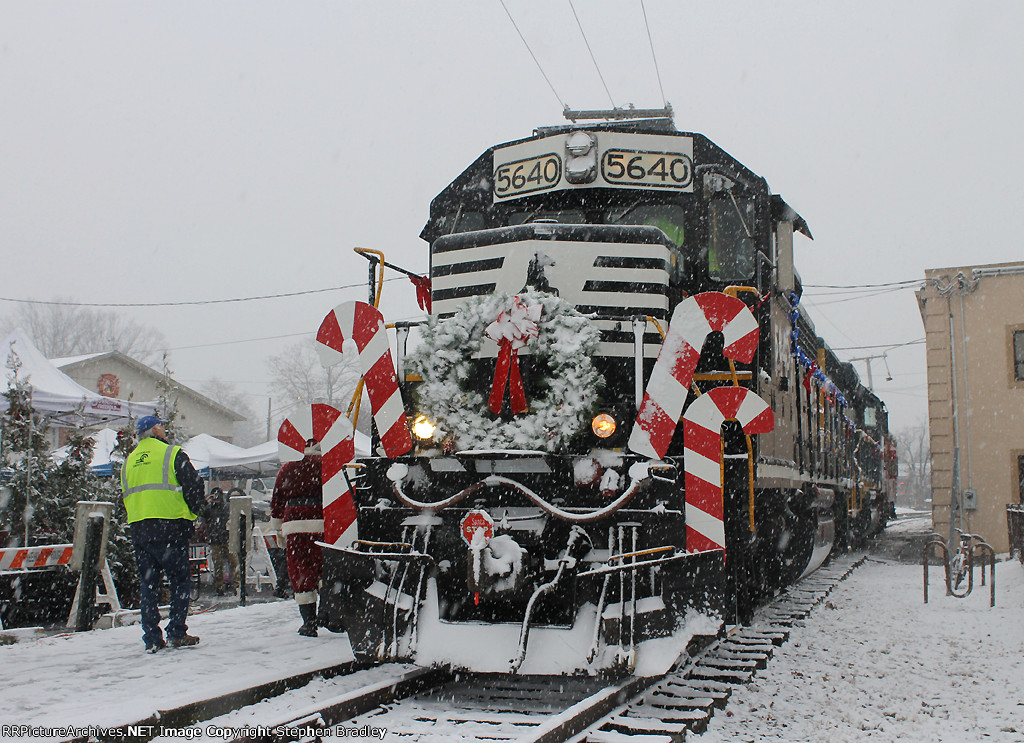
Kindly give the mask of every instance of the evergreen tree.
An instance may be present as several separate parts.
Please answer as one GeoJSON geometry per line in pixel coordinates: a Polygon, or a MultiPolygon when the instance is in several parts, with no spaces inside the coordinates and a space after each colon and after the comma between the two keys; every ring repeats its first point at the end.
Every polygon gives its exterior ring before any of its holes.
{"type": "Polygon", "coordinates": [[[179,422],[178,400],[176,384],[172,378],[166,354],[163,359],[163,377],[155,384],[159,392],[158,399],[158,405],[161,418],[166,421],[163,427],[166,434],[168,443],[175,445],[182,445],[189,437],[189,433],[179,422]]]}
{"type": "Polygon", "coordinates": [[[101,479],[99,499],[115,503],[112,521],[108,535],[107,560],[114,579],[122,606],[133,607],[138,605],[139,587],[139,578],[120,485],[120,467],[134,447],[134,421],[130,420],[126,425],[117,431],[117,442],[111,454],[111,459],[115,463],[113,476],[101,479]]]}
{"type": "MultiPolygon", "coordinates": [[[[9,408],[0,415],[0,480],[5,488],[0,493],[0,531],[9,530],[10,534],[4,547],[25,545],[26,521],[29,544],[65,544],[73,542],[77,505],[79,501],[104,501],[116,503],[108,535],[107,560],[123,606],[130,606],[137,600],[138,578],[133,549],[128,534],[118,472],[112,477],[98,477],[91,470],[94,442],[83,430],[68,429],[67,457],[56,464],[48,451],[48,422],[32,409],[30,380],[22,378],[20,361],[13,352],[6,362],[10,373],[10,389],[4,394],[9,408]]],[[[118,443],[113,458],[122,461],[133,446],[133,421],[118,433],[118,443]]]]}
{"type": "Polygon", "coordinates": [[[22,545],[26,543],[26,534],[34,542],[35,532],[41,528],[40,537],[52,542],[47,530],[52,529],[57,509],[50,501],[54,492],[47,481],[53,463],[49,455],[47,439],[48,422],[33,411],[29,381],[20,374],[22,364],[16,353],[12,351],[7,360],[10,388],[4,393],[8,406],[0,417],[0,435],[3,439],[0,454],[0,474],[4,487],[3,494],[0,498],[0,521],[9,532],[9,545],[22,545]],[[33,523],[37,512],[41,522],[37,525],[33,523]]]}
{"type": "Polygon", "coordinates": [[[34,516],[34,523],[37,530],[51,535],[55,543],[71,543],[74,537],[74,523],[78,502],[96,500],[100,488],[98,479],[90,469],[94,446],[93,440],[80,429],[69,429],[67,448],[68,454],[61,462],[52,465],[47,475],[45,494],[34,516]]]}

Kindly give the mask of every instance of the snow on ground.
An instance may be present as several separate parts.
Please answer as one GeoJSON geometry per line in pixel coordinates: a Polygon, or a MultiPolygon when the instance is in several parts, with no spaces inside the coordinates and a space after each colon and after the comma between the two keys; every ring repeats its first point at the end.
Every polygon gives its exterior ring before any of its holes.
{"type": "Polygon", "coordinates": [[[321,631],[318,638],[301,637],[295,631],[301,623],[294,601],[278,601],[203,613],[188,617],[189,632],[202,638],[199,646],[145,653],[140,625],[22,640],[14,645],[0,647],[0,666],[4,680],[0,693],[0,740],[23,739],[3,731],[3,725],[102,727],[128,724],[146,719],[159,710],[172,708],[290,675],[353,659],[347,636],[321,631]]]}
{"type": "Polygon", "coordinates": [[[941,568],[930,569],[929,604],[923,602],[922,565],[888,562],[870,558],[834,590],[823,605],[819,606],[750,684],[735,691],[726,710],[715,713],[707,733],[687,739],[704,743],[779,741],[944,743],[1019,743],[1024,740],[1024,567],[1016,560],[996,564],[996,607],[989,608],[989,587],[976,585],[967,600],[945,596],[941,568]]]}
{"type": "MultiPolygon", "coordinates": [[[[921,563],[890,560],[879,550],[832,592],[749,685],[737,689],[727,709],[716,713],[707,732],[688,739],[705,743],[780,741],[959,743],[1024,741],[1024,566],[1015,560],[998,563],[996,606],[990,609],[988,587],[977,586],[966,600],[944,596],[939,568],[931,571],[930,603],[923,604],[921,563]]],[[[189,618],[190,631],[203,639],[197,647],[144,654],[140,626],[22,640],[15,645],[0,647],[0,725],[77,726],[120,725],[145,719],[154,712],[333,663],[352,659],[346,636],[321,631],[319,639],[297,636],[300,619],[292,600],[198,614],[189,618]]],[[[205,725],[240,726],[271,723],[310,703],[309,695],[295,691],[242,712],[207,721],[205,725]]],[[[334,696],[358,680],[313,682],[316,696],[334,696]]],[[[906,517],[889,528],[898,539],[922,533],[922,523],[908,527],[906,517]]],[[[0,740],[20,739],[18,735],[0,734],[0,740]]]]}

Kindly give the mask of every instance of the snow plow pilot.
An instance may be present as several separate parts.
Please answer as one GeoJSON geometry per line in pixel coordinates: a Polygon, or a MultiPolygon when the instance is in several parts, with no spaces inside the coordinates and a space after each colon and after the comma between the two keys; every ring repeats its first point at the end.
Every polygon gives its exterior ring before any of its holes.
{"type": "Polygon", "coordinates": [[[168,642],[174,647],[196,645],[200,638],[188,634],[186,620],[190,599],[189,544],[197,517],[206,509],[204,484],[185,452],[167,442],[162,420],[155,416],[145,416],[137,421],[138,446],[127,456],[121,471],[121,482],[129,527],[140,579],[141,616],[146,650],[152,653],[164,648],[168,642]],[[158,599],[164,573],[168,578],[170,589],[170,608],[165,640],[161,632],[158,599]]]}
{"type": "Polygon", "coordinates": [[[288,575],[303,622],[297,634],[312,637],[317,637],[317,592],[322,566],[322,552],[316,542],[323,539],[324,522],[323,518],[321,452],[320,442],[312,438],[306,440],[302,460],[283,464],[276,479],[271,502],[271,528],[276,529],[285,543],[288,575]]]}

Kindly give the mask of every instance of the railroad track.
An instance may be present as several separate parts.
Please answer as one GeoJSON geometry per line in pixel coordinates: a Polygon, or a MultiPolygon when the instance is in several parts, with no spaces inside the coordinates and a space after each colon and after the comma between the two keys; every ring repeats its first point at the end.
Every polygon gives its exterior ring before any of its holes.
{"type": "Polygon", "coordinates": [[[725,708],[733,689],[749,682],[757,670],[765,668],[775,649],[788,639],[791,628],[810,614],[842,580],[864,561],[864,556],[845,556],[818,570],[780,595],[777,599],[756,612],[754,622],[748,627],[739,627],[708,645],[687,664],[667,676],[575,738],[572,743],[671,743],[685,739],[687,732],[703,733],[715,711],[725,708]]]}
{"type": "MultiPolygon", "coordinates": [[[[695,649],[668,674],[653,678],[532,677],[456,673],[446,669],[417,668],[396,664],[367,669],[354,663],[335,666],[172,710],[161,711],[158,717],[137,724],[152,727],[152,738],[171,729],[174,737],[192,737],[186,727],[201,731],[217,717],[287,692],[300,701],[288,703],[289,712],[267,722],[247,724],[237,730],[233,741],[272,743],[351,737],[401,738],[409,741],[474,740],[592,743],[666,743],[683,740],[688,731],[703,732],[716,710],[724,709],[734,688],[748,682],[758,670],[765,668],[776,648],[788,639],[791,626],[805,618],[864,558],[846,556],[823,567],[757,611],[751,626],[735,628],[695,649]],[[316,704],[305,704],[302,686],[316,678],[343,677],[338,694],[327,693],[321,684],[316,704]]],[[[231,740],[227,724],[215,737],[231,740]]]]}

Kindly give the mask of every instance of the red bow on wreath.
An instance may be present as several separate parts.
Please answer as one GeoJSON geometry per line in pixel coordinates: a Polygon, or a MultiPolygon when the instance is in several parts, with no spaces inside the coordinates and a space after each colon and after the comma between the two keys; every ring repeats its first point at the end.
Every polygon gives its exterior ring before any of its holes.
{"type": "Polygon", "coordinates": [[[540,304],[527,305],[516,295],[509,312],[502,311],[496,320],[485,329],[485,335],[498,343],[499,350],[488,408],[495,414],[500,414],[507,380],[509,389],[510,405],[513,415],[527,411],[525,395],[518,365],[518,352],[529,340],[539,334],[538,322],[543,308],[540,304]]]}

